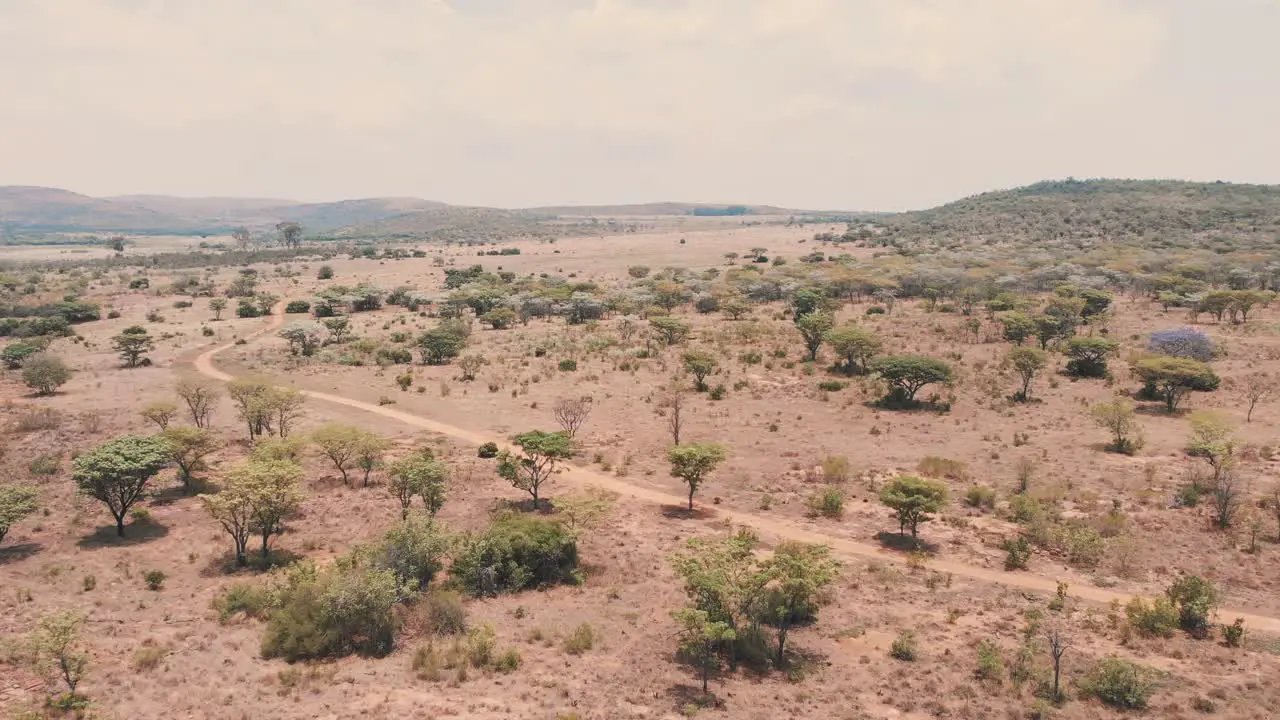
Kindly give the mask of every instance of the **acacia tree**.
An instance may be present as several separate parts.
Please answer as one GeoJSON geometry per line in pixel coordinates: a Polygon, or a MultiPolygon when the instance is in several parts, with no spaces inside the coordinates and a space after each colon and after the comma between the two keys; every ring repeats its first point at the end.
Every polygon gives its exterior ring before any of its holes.
{"type": "Polygon", "coordinates": [[[820,602],[827,587],[836,577],[838,563],[830,557],[830,550],[827,546],[788,541],[778,545],[773,555],[762,563],[762,570],[769,592],[764,596],[765,606],[764,611],[765,617],[777,630],[776,665],[785,666],[785,648],[789,631],[798,619],[812,614],[820,602]]]}
{"type": "Polygon", "coordinates": [[[587,420],[593,407],[593,398],[589,396],[582,396],[578,398],[563,398],[557,401],[553,409],[553,416],[564,432],[572,439],[587,420]]]}
{"type": "Polygon", "coordinates": [[[1276,386],[1275,380],[1266,373],[1255,373],[1244,378],[1241,386],[1243,395],[1248,404],[1246,422],[1251,422],[1251,418],[1257,404],[1270,396],[1274,393],[1276,386]]]}
{"type": "Polygon", "coordinates": [[[302,226],[295,222],[284,221],[276,224],[276,229],[279,235],[280,244],[289,248],[296,248],[301,245],[303,231],[302,226]]]}
{"type": "Polygon", "coordinates": [[[1117,351],[1118,345],[1115,341],[1101,337],[1075,337],[1068,342],[1066,353],[1070,359],[1066,366],[1066,372],[1076,377],[1087,377],[1092,378],[1105,377],[1107,373],[1107,358],[1117,351]]]}
{"type": "Polygon", "coordinates": [[[193,473],[204,468],[204,458],[219,449],[221,445],[214,433],[204,429],[178,426],[165,428],[159,436],[166,442],[168,457],[178,468],[178,476],[186,490],[190,490],[193,473]]]}
{"type": "Polygon", "coordinates": [[[534,510],[538,509],[541,486],[555,473],[557,464],[570,458],[573,453],[573,441],[566,432],[548,432],[533,430],[513,437],[513,441],[520,449],[522,454],[518,456],[504,450],[498,457],[498,474],[517,488],[525,491],[531,495],[534,510]]]}
{"type": "Polygon", "coordinates": [[[261,538],[261,556],[264,562],[269,559],[271,537],[283,533],[283,521],[297,506],[301,498],[300,482],[304,474],[302,468],[292,462],[279,460],[249,460],[239,464],[228,472],[222,490],[215,495],[201,495],[200,498],[211,516],[220,523],[234,541],[237,566],[247,565],[246,549],[249,538],[255,534],[261,538]]]}
{"type": "Polygon", "coordinates": [[[1006,361],[1010,364],[1021,379],[1021,389],[1013,395],[1016,401],[1024,402],[1030,399],[1029,391],[1030,386],[1036,375],[1047,365],[1048,359],[1047,355],[1044,351],[1026,347],[1017,347],[1010,351],[1006,357],[1006,361]]]}
{"type": "Polygon", "coordinates": [[[1008,312],[999,317],[1002,326],[1004,339],[1020,346],[1029,338],[1036,334],[1037,327],[1036,322],[1023,312],[1008,312]]]}
{"type": "Polygon", "coordinates": [[[832,328],[834,324],[834,316],[828,312],[817,310],[805,314],[796,316],[795,325],[802,338],[810,361],[816,361],[818,352],[825,336],[832,328]]]}
{"type": "Polygon", "coordinates": [[[461,372],[461,381],[473,381],[481,367],[485,365],[487,361],[483,355],[476,354],[472,354],[458,358],[457,365],[461,372]]]}
{"type": "Polygon", "coordinates": [[[400,502],[403,520],[407,518],[413,497],[420,496],[429,515],[433,518],[444,503],[448,471],[445,465],[434,458],[429,449],[397,461],[391,465],[388,475],[389,479],[387,485],[389,493],[400,502]]]}
{"type": "Polygon", "coordinates": [[[870,369],[888,382],[891,388],[889,400],[904,404],[914,403],[916,395],[920,389],[930,384],[951,382],[954,375],[951,366],[943,361],[925,356],[904,355],[880,358],[870,363],[870,369]]]}
{"type": "Polygon", "coordinates": [[[72,611],[62,611],[41,617],[30,639],[30,646],[35,667],[48,682],[61,681],[67,688],[66,706],[75,706],[77,686],[88,669],[90,657],[85,648],[81,633],[85,616],[72,611]]]}
{"type": "Polygon", "coordinates": [[[357,447],[356,458],[356,466],[363,471],[362,487],[368,487],[371,474],[374,470],[381,466],[386,453],[391,444],[390,440],[374,432],[365,432],[357,447]]]}
{"type": "Polygon", "coordinates": [[[705,479],[728,456],[724,447],[714,443],[690,443],[692,444],[672,446],[668,451],[668,460],[671,465],[671,475],[682,480],[688,487],[688,509],[692,512],[694,494],[705,479]]]}
{"type": "Polygon", "coordinates": [[[328,423],[313,431],[310,439],[332,463],[340,474],[344,485],[349,485],[349,472],[357,457],[365,431],[353,426],[336,423],[328,423]]]}
{"type": "Polygon", "coordinates": [[[1110,431],[1112,435],[1112,442],[1107,446],[1110,451],[1132,455],[1142,444],[1133,403],[1126,398],[1119,397],[1111,401],[1096,404],[1090,410],[1090,415],[1098,425],[1110,431]]]}
{"type": "Polygon", "coordinates": [[[696,608],[685,608],[673,613],[672,616],[680,626],[678,632],[680,657],[699,671],[704,695],[709,694],[708,686],[710,674],[719,670],[723,664],[719,650],[724,644],[733,642],[736,638],[736,632],[724,621],[712,621],[707,612],[696,608]]]}
{"type": "Polygon", "coordinates": [[[139,416],[156,424],[161,431],[165,430],[177,414],[178,410],[177,404],[169,400],[157,400],[146,405],[139,410],[139,416]]]}
{"type": "Polygon", "coordinates": [[[197,428],[205,429],[209,428],[213,408],[219,396],[216,387],[204,379],[198,378],[181,378],[175,385],[175,391],[186,405],[192,417],[193,422],[197,428]]]}
{"type": "Polygon", "coordinates": [[[882,339],[873,332],[857,326],[850,325],[828,331],[824,338],[835,354],[844,360],[842,371],[849,375],[867,374],[869,361],[881,352],[884,344],[882,339]]]}
{"type": "Polygon", "coordinates": [[[665,345],[676,345],[683,341],[690,331],[689,323],[671,316],[650,317],[650,326],[662,339],[665,345]]]}
{"type": "Polygon", "coordinates": [[[718,363],[715,357],[710,352],[703,350],[692,350],[685,353],[683,357],[684,368],[695,377],[695,389],[699,392],[705,391],[707,387],[704,379],[716,370],[718,363]]]}
{"type": "Polygon", "coordinates": [[[900,534],[905,534],[905,530],[909,525],[913,539],[917,538],[918,525],[931,519],[931,514],[939,512],[946,504],[948,496],[947,488],[943,483],[925,478],[904,475],[895,478],[883,486],[879,494],[880,502],[893,509],[900,523],[900,534]]]}
{"type": "Polygon", "coordinates": [[[105,503],[116,521],[118,537],[122,537],[126,534],[124,520],[129,510],[144,494],[149,481],[170,462],[168,443],[161,437],[121,436],[75,458],[72,478],[81,493],[105,503]]]}
{"type": "Polygon", "coordinates": [[[222,313],[226,310],[228,303],[226,299],[222,298],[212,298],[209,303],[209,308],[214,314],[214,321],[220,321],[222,318],[222,313]]]}
{"type": "Polygon", "coordinates": [[[1193,391],[1208,392],[1216,390],[1221,380],[1206,363],[1189,358],[1165,356],[1155,356],[1140,359],[1134,366],[1133,371],[1144,383],[1148,392],[1164,400],[1168,412],[1175,413],[1184,398],[1193,391]]]}
{"type": "Polygon", "coordinates": [[[134,368],[139,366],[145,358],[145,354],[154,350],[154,340],[147,330],[141,326],[130,326],[112,338],[112,347],[120,356],[127,368],[134,368]]]}
{"type": "Polygon", "coordinates": [[[4,540],[10,527],[35,512],[39,509],[38,498],[39,493],[36,488],[17,486],[0,487],[0,543],[4,540]]]}

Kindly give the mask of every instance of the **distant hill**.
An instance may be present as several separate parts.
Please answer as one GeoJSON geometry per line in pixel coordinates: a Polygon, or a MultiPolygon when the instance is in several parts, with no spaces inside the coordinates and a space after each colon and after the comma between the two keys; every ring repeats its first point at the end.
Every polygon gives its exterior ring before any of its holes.
{"type": "Polygon", "coordinates": [[[1020,188],[983,193],[928,210],[903,213],[879,218],[889,237],[928,242],[982,241],[987,242],[1140,241],[1151,247],[1203,245],[1217,239],[1228,239],[1244,250],[1242,243],[1267,246],[1273,250],[1280,237],[1280,186],[1155,180],[1070,180],[1042,182],[1020,188]]]}
{"type": "Polygon", "coordinates": [[[552,206],[528,208],[525,212],[554,216],[593,217],[628,216],[735,215],[782,215],[801,214],[809,212],[762,205],[728,205],[668,202],[657,203],[591,206],[552,206]]]}
{"type": "Polygon", "coordinates": [[[465,207],[440,204],[436,207],[406,213],[360,225],[344,228],[331,233],[332,237],[369,238],[381,237],[426,240],[477,241],[497,241],[514,237],[548,237],[574,234],[571,226],[549,224],[550,216],[530,212],[478,207],[465,207]]]}
{"type": "Polygon", "coordinates": [[[27,232],[63,232],[86,231],[109,232],[187,232],[199,229],[187,220],[131,203],[94,198],[61,189],[23,186],[0,187],[0,233],[27,232]]]}
{"type": "Polygon", "coordinates": [[[211,197],[190,198],[160,195],[124,195],[102,198],[113,203],[145,208],[161,214],[174,216],[195,222],[236,223],[248,218],[258,217],[269,218],[271,209],[300,205],[296,201],[285,199],[259,198],[211,197]]]}
{"type": "Polygon", "coordinates": [[[280,220],[297,222],[310,232],[329,232],[343,228],[356,227],[388,220],[405,214],[421,211],[437,211],[452,207],[443,203],[412,198],[372,198],[323,203],[301,204],[271,209],[272,213],[280,220]]]}

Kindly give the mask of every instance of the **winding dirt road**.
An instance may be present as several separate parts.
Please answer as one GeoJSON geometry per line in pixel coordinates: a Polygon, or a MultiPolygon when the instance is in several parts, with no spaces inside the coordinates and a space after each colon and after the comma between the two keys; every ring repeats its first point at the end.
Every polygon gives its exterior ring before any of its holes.
{"type": "MultiPolygon", "coordinates": [[[[876,559],[900,564],[904,558],[879,546],[831,536],[805,529],[788,522],[717,507],[716,516],[773,538],[825,544],[837,555],[876,559]]],[[[300,390],[306,397],[394,419],[408,425],[476,445],[492,441],[504,446],[503,438],[495,438],[416,415],[341,396],[306,390],[300,390]]],[[[1056,591],[1057,580],[1026,572],[1006,572],[940,559],[929,560],[928,567],[932,570],[1008,587],[1050,593],[1056,591]]],[[[561,477],[584,486],[594,486],[637,500],[658,505],[682,506],[688,501],[684,497],[636,486],[612,476],[577,467],[567,467],[561,477]]],[[[1243,618],[1249,630],[1280,633],[1280,619],[1229,609],[1219,609],[1219,617],[1226,619],[1243,618]]],[[[1116,600],[1126,604],[1134,595],[1088,586],[1072,586],[1071,595],[1082,600],[1104,605],[1116,600]]],[[[196,371],[214,380],[231,381],[232,376],[216,368],[212,358],[235,345],[228,343],[200,353],[192,362],[196,371]]],[[[250,340],[279,328],[284,322],[283,305],[275,308],[267,324],[244,339],[250,340]]]]}

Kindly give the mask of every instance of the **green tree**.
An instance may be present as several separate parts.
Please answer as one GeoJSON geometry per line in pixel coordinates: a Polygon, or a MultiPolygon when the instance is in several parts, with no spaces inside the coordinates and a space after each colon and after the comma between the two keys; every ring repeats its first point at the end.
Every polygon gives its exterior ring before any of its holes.
{"type": "Polygon", "coordinates": [[[1191,434],[1187,448],[1188,454],[1204,459],[1211,469],[1213,485],[1217,485],[1234,461],[1234,451],[1236,443],[1233,426],[1223,415],[1210,411],[1195,411],[1190,415],[1191,434]]]}
{"type": "Polygon", "coordinates": [[[226,299],[222,298],[212,298],[209,303],[209,308],[214,314],[214,321],[220,321],[222,318],[222,313],[226,310],[228,303],[226,299]]]}
{"type": "Polygon", "coordinates": [[[705,378],[714,372],[718,366],[717,360],[710,352],[703,350],[692,350],[685,353],[683,357],[684,368],[695,377],[695,389],[700,392],[707,390],[705,378]]]}
{"type": "Polygon", "coordinates": [[[320,329],[313,323],[293,323],[279,332],[278,336],[288,341],[290,353],[295,356],[300,355],[306,357],[312,356],[320,345],[320,329]]]}
{"type": "Polygon", "coordinates": [[[417,344],[425,364],[432,365],[441,365],[458,356],[466,346],[467,338],[456,329],[450,326],[443,325],[425,332],[419,337],[417,344]]]}
{"type": "Polygon", "coordinates": [[[828,546],[787,541],[778,545],[773,555],[762,563],[762,571],[769,591],[765,596],[765,616],[777,630],[777,644],[776,665],[785,666],[785,648],[789,630],[797,621],[812,619],[828,587],[836,578],[838,563],[830,557],[828,546]]]}
{"type": "Polygon", "coordinates": [[[390,494],[400,502],[402,511],[402,519],[407,518],[413,497],[421,497],[429,515],[433,518],[444,503],[448,469],[428,451],[414,454],[392,463],[389,470],[387,487],[390,494]]]}
{"type": "Polygon", "coordinates": [[[1051,314],[1046,313],[1035,317],[1033,321],[1035,328],[1035,335],[1042,350],[1047,349],[1052,344],[1069,337],[1073,334],[1078,321],[1078,316],[1071,315],[1051,314]]]}
{"type": "Polygon", "coordinates": [[[156,424],[161,431],[165,430],[176,416],[178,412],[177,404],[171,400],[161,399],[147,404],[139,410],[139,415],[143,418],[156,424]]]}
{"type": "Polygon", "coordinates": [[[107,442],[75,458],[72,477],[80,492],[105,504],[116,521],[118,537],[125,536],[125,518],[129,510],[144,494],[150,480],[170,462],[168,443],[162,437],[123,436],[107,442]]]}
{"type": "Polygon", "coordinates": [[[1118,343],[1110,339],[1099,337],[1075,337],[1070,340],[1067,346],[1066,353],[1069,358],[1066,368],[1068,374],[1078,377],[1105,377],[1107,372],[1107,358],[1115,354],[1118,348],[1118,343]]]}
{"type": "Polygon", "coordinates": [[[1212,582],[1196,575],[1182,575],[1166,589],[1166,595],[1178,610],[1180,626],[1192,636],[1203,639],[1207,637],[1212,627],[1211,616],[1219,604],[1219,592],[1212,582]]]}
{"type": "Polygon", "coordinates": [[[1007,354],[1006,360],[1018,375],[1022,382],[1021,389],[1013,396],[1016,400],[1025,402],[1030,399],[1029,391],[1030,386],[1036,375],[1047,366],[1048,358],[1045,352],[1034,348],[1016,347],[1007,354]]]}
{"type": "Polygon", "coordinates": [[[689,333],[690,329],[689,323],[671,316],[650,317],[650,325],[663,340],[665,345],[675,345],[681,343],[689,333]]]}
{"type": "Polygon", "coordinates": [[[796,291],[790,300],[794,317],[798,325],[800,319],[808,315],[826,310],[828,299],[815,290],[806,288],[796,291]]]}
{"type": "Polygon", "coordinates": [[[719,670],[722,664],[720,648],[736,639],[736,632],[724,621],[711,621],[707,612],[694,608],[685,608],[673,613],[673,617],[679,625],[679,656],[699,671],[704,695],[709,693],[708,686],[710,674],[719,670]]]}
{"type": "Polygon", "coordinates": [[[219,395],[218,389],[210,382],[201,378],[180,378],[175,385],[175,391],[187,406],[196,427],[209,429],[212,412],[219,395]]]}
{"type": "Polygon", "coordinates": [[[81,635],[85,617],[73,611],[62,611],[41,617],[30,639],[30,648],[36,669],[48,681],[61,681],[67,688],[69,702],[62,704],[74,707],[77,687],[87,670],[90,660],[81,635]]]}
{"type": "Polygon", "coordinates": [[[295,222],[285,221],[276,224],[275,226],[279,236],[279,241],[282,246],[290,248],[297,248],[301,244],[303,232],[302,226],[295,222]]]}
{"type": "Polygon", "coordinates": [[[836,355],[844,360],[842,370],[848,375],[867,374],[869,361],[883,350],[883,340],[873,332],[854,325],[843,326],[826,332],[825,339],[836,355]]]}
{"type": "Polygon", "coordinates": [[[520,449],[522,454],[518,456],[504,450],[498,457],[498,474],[516,487],[531,494],[534,509],[538,508],[541,486],[555,473],[557,464],[573,456],[573,441],[566,432],[548,432],[533,430],[513,437],[513,441],[520,449]]]}
{"type": "Polygon", "coordinates": [[[1020,346],[1030,337],[1036,334],[1036,322],[1023,312],[1009,312],[1000,316],[1000,321],[1002,325],[1004,339],[1020,346]]]}
{"type": "Polygon", "coordinates": [[[141,326],[131,326],[112,338],[112,347],[120,356],[127,368],[134,368],[140,365],[145,358],[145,354],[154,350],[154,340],[147,330],[141,326]]]}
{"type": "Polygon", "coordinates": [[[296,509],[301,499],[301,481],[304,475],[303,469],[293,462],[282,460],[248,460],[238,464],[227,473],[223,488],[216,496],[200,496],[207,510],[232,537],[235,544],[238,564],[245,564],[245,549],[250,535],[257,535],[261,541],[260,553],[264,562],[269,558],[271,537],[283,533],[283,520],[296,509]]]}
{"type": "Polygon", "coordinates": [[[681,479],[688,487],[688,509],[692,512],[694,494],[705,479],[727,456],[726,450],[720,445],[712,443],[691,443],[671,447],[668,451],[668,460],[671,465],[671,475],[681,479]]]}
{"type": "Polygon", "coordinates": [[[1168,412],[1174,413],[1184,398],[1193,391],[1208,392],[1216,390],[1220,384],[1220,379],[1206,363],[1187,358],[1164,356],[1151,356],[1139,359],[1133,368],[1134,372],[1156,395],[1165,401],[1168,412]]]}
{"type": "Polygon", "coordinates": [[[720,306],[721,312],[732,320],[738,320],[751,312],[751,305],[739,297],[732,297],[723,301],[720,306]]]}
{"type": "Polygon", "coordinates": [[[366,431],[353,426],[336,423],[327,423],[311,433],[311,440],[332,463],[340,474],[344,485],[349,485],[349,473],[355,462],[366,431]]]}
{"type": "Polygon", "coordinates": [[[880,502],[894,510],[900,523],[900,534],[905,534],[905,530],[909,525],[913,539],[917,537],[918,525],[931,519],[930,514],[939,512],[947,504],[948,494],[946,486],[940,482],[914,476],[899,476],[883,486],[879,494],[880,502]]]}
{"type": "Polygon", "coordinates": [[[905,356],[889,356],[875,360],[870,365],[870,370],[880,375],[891,387],[890,400],[903,403],[913,403],[919,390],[929,384],[951,382],[954,376],[951,366],[943,361],[925,356],[903,355],[905,356]]]}
{"type": "Polygon", "coordinates": [[[12,526],[39,509],[38,498],[39,494],[37,488],[17,486],[0,487],[0,542],[2,542],[12,526]]]}
{"type": "Polygon", "coordinates": [[[219,440],[211,431],[199,428],[174,426],[165,428],[160,434],[167,446],[168,457],[178,468],[178,475],[185,489],[190,490],[193,473],[204,468],[204,458],[221,448],[219,440]]]}
{"type": "Polygon", "coordinates": [[[40,352],[40,348],[36,345],[24,342],[10,343],[0,353],[0,361],[4,362],[6,369],[13,370],[20,370],[28,358],[40,352]]]}
{"type": "Polygon", "coordinates": [[[729,536],[714,538],[695,538],[688,541],[685,551],[676,553],[672,558],[673,567],[683,581],[686,593],[693,602],[695,609],[706,612],[711,622],[723,622],[735,631],[742,631],[754,622],[766,579],[757,566],[756,550],[757,537],[746,530],[729,536]]]}
{"type": "Polygon", "coordinates": [[[480,321],[490,325],[495,330],[501,330],[509,328],[514,325],[518,318],[517,314],[513,309],[506,307],[498,307],[484,314],[479,317],[480,321]]]}
{"type": "Polygon", "coordinates": [[[808,353],[808,360],[815,361],[825,335],[831,330],[834,324],[834,316],[830,313],[823,311],[816,311],[802,315],[798,315],[795,320],[795,326],[801,337],[808,353]]]}
{"type": "Polygon", "coordinates": [[[356,458],[356,466],[363,472],[362,487],[368,487],[371,473],[382,464],[386,453],[391,445],[390,440],[376,432],[365,432],[363,437],[357,447],[356,458]]]}
{"type": "Polygon", "coordinates": [[[1111,401],[1096,404],[1089,411],[1096,423],[1112,433],[1112,441],[1107,448],[1113,451],[1126,454],[1134,453],[1142,444],[1133,403],[1126,398],[1117,398],[1111,401]]]}
{"type": "Polygon", "coordinates": [[[28,357],[22,366],[22,381],[40,396],[48,396],[54,394],[58,388],[70,380],[72,373],[70,369],[61,359],[54,355],[42,352],[28,357]]]}

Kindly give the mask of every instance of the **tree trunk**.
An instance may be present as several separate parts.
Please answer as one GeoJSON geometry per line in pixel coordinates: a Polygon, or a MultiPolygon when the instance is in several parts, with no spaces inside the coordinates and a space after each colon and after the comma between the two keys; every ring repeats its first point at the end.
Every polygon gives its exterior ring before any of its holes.
{"type": "Polygon", "coordinates": [[[124,516],[122,512],[121,514],[116,516],[117,526],[117,537],[125,537],[125,529],[124,516]]]}
{"type": "Polygon", "coordinates": [[[702,690],[705,695],[709,694],[708,683],[710,667],[709,661],[705,660],[702,664],[702,690]]]}
{"type": "Polygon", "coordinates": [[[693,499],[695,488],[692,484],[690,484],[688,496],[688,509],[691,513],[694,510],[693,499]]]}
{"type": "Polygon", "coordinates": [[[779,667],[783,667],[785,659],[785,646],[788,628],[784,624],[778,628],[778,649],[776,663],[779,667]]]}
{"type": "Polygon", "coordinates": [[[269,541],[270,533],[264,532],[262,535],[261,556],[264,561],[269,560],[269,541]]]}

